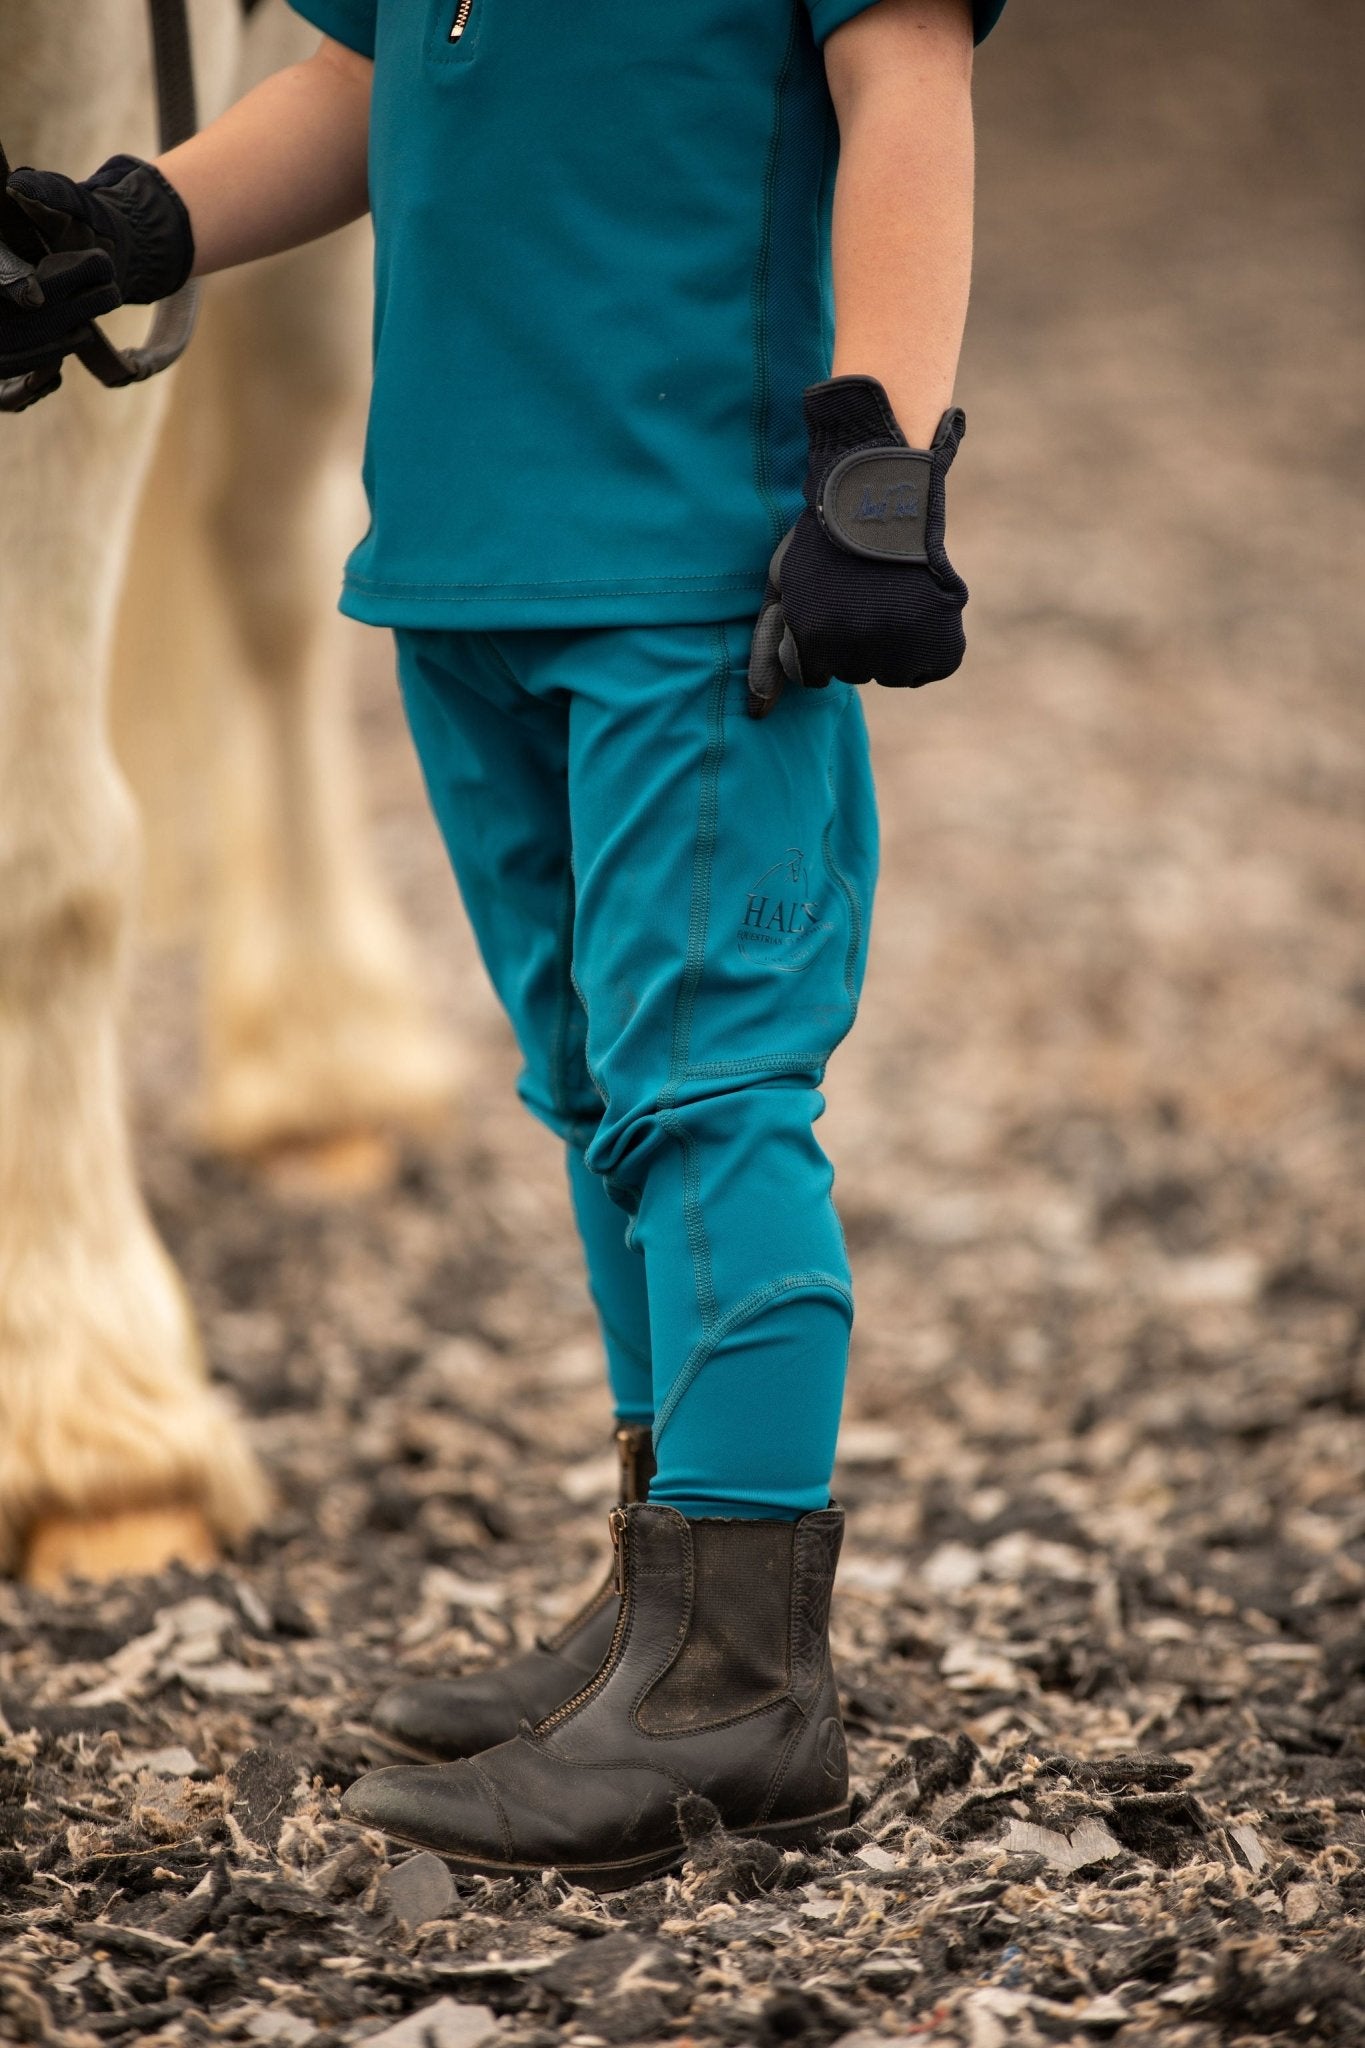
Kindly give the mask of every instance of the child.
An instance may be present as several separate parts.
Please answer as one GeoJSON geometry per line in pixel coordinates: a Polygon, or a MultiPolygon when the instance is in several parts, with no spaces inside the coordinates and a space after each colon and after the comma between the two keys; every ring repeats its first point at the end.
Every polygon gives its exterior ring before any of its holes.
{"type": "Polygon", "coordinates": [[[86,318],[333,229],[372,206],[377,238],[376,363],[366,467],[373,523],[348,564],[343,609],[394,631],[406,710],[473,926],[524,1053],[523,1099],[561,1138],[607,1352],[625,1474],[609,1583],[554,1641],[496,1672],[397,1690],[375,1712],[388,1738],[432,1762],[371,1772],[346,1793],[346,1812],[475,1872],[562,1872],[602,1888],[658,1874],[681,1861],[680,1800],[699,1793],[736,1832],[807,1844],[847,1816],[847,1762],[826,1626],[843,1519],[828,1497],[853,1304],[829,1166],[813,1136],[825,1063],[854,1020],[877,860],[874,803],[858,683],[918,686],[959,666],[966,591],[945,555],[945,478],[965,426],[950,399],[969,286],[972,50],[1005,0],[597,0],[294,0],[327,39],[313,60],[270,79],[157,167],[118,157],[82,186],[50,173],[15,172],[9,192],[53,252],[35,267],[0,251],[0,374],[56,365],[86,318]]]}

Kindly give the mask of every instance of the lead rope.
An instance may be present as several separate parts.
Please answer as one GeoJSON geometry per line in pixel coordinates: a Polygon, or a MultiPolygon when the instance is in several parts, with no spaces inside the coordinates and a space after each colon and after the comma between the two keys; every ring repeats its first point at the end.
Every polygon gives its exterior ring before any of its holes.
{"type": "MultiPolygon", "coordinates": [[[[156,306],[148,339],[140,348],[120,349],[94,323],[74,353],[86,369],[107,387],[119,387],[142,381],[169,368],[183,354],[193,334],[200,296],[198,283],[191,279],[176,293],[156,306]]],[[[197,130],[197,108],[186,0],[147,0],[153,50],[160,148],[163,153],[191,137],[197,130]]],[[[40,371],[0,382],[0,411],[19,412],[50,387],[51,374],[40,371]]],[[[0,194],[9,169],[0,145],[0,194]]]]}

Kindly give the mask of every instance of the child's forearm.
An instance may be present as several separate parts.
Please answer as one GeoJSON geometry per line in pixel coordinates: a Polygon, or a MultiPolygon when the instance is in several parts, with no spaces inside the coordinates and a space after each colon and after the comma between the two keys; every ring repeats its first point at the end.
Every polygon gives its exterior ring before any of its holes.
{"type": "Polygon", "coordinates": [[[156,161],[187,206],[195,237],[195,274],[201,276],[291,248],[339,228],[367,211],[367,144],[372,64],[340,45],[326,40],[317,54],[266,79],[198,135],[156,161]]]}
{"type": "Polygon", "coordinates": [[[827,72],[840,124],[841,152],[834,204],[835,374],[866,374],[881,381],[910,444],[927,446],[952,396],[970,286],[974,157],[971,100],[972,27],[967,0],[882,0],[832,34],[826,46],[827,72]]]}

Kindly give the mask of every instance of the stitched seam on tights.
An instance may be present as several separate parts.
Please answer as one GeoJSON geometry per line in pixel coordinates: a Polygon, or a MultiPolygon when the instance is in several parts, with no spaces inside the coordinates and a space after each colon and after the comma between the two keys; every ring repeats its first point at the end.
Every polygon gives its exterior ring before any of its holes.
{"type": "Polygon", "coordinates": [[[668,1079],[660,1097],[661,1107],[671,1110],[676,1106],[679,1084],[685,1075],[696,1003],[703,973],[710,907],[710,886],[714,861],[719,809],[718,780],[725,749],[725,702],[730,676],[728,639],[723,625],[715,630],[716,652],[708,704],[708,735],[701,768],[688,933],[685,960],[674,1017],[668,1079]]]}
{"type": "Polygon", "coordinates": [[[745,1298],[716,1322],[685,1360],[656,1415],[653,1440],[658,1447],[666,1428],[684,1397],[714,1353],[719,1343],[779,1297],[821,1290],[834,1293],[853,1315],[853,1302],[850,1288],[836,1276],[818,1270],[789,1276],[768,1283],[745,1298]]]}
{"type": "Polygon", "coordinates": [[[719,1060],[692,1064],[686,1068],[686,1079],[723,1078],[760,1070],[800,1069],[802,1076],[813,1071],[817,1081],[822,1077],[830,1055],[828,1051],[803,1050],[757,1055],[742,1059],[719,1060]]]}
{"type": "Polygon", "coordinates": [[[772,121],[766,164],[760,239],[752,287],[754,395],[751,411],[751,430],[755,487],[769,520],[771,544],[776,546],[787,524],[772,485],[770,448],[771,378],[768,341],[774,217],[784,131],[785,99],[797,46],[797,9],[792,5],[787,43],[774,87],[772,121]]]}
{"type": "Polygon", "coordinates": [[[610,1106],[607,1090],[594,1068],[589,1051],[588,1033],[591,1025],[587,1002],[574,964],[571,945],[570,951],[569,974],[570,984],[587,1020],[583,1050],[584,1066],[590,1082],[605,1108],[610,1106]]]}
{"type": "Polygon", "coordinates": [[[571,1007],[576,998],[571,979],[570,965],[575,903],[574,877],[570,868],[565,876],[556,942],[556,972],[559,985],[551,1050],[551,1083],[556,1113],[562,1120],[569,1120],[570,1088],[568,1051],[570,1034],[571,1007]]]}
{"type": "Polygon", "coordinates": [[[715,1324],[716,1307],[710,1252],[700,1200],[700,1175],[695,1142],[674,1112],[679,1088],[686,1071],[694,1015],[704,967],[719,808],[718,782],[725,749],[725,703],[731,675],[728,639],[723,625],[715,633],[716,654],[708,705],[708,733],[701,771],[686,958],[675,1011],[668,1078],[660,1097],[660,1123],[679,1145],[682,1153],[684,1217],[703,1331],[715,1324]]]}
{"type": "Polygon", "coordinates": [[[696,1143],[680,1119],[672,1112],[660,1112],[660,1124],[679,1146],[682,1155],[684,1227],[692,1260],[695,1286],[703,1332],[709,1332],[717,1326],[717,1308],[709,1240],[706,1234],[701,1196],[701,1176],[696,1143]]]}
{"type": "Polygon", "coordinates": [[[856,1020],[858,1001],[855,970],[863,934],[863,920],[861,908],[851,884],[838,864],[832,849],[833,820],[837,801],[832,758],[827,764],[826,775],[831,801],[830,813],[822,838],[822,851],[827,869],[844,898],[850,919],[850,938],[845,958],[844,982],[850,1008],[849,1029],[856,1020]]]}

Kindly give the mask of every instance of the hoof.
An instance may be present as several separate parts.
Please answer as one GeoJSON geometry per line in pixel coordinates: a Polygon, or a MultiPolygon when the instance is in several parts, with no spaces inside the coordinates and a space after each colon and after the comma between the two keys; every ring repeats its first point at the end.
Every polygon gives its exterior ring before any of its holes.
{"type": "Polygon", "coordinates": [[[191,1506],[166,1506],[124,1510],[103,1515],[50,1515],[37,1521],[29,1535],[20,1567],[20,1579],[39,1590],[58,1591],[73,1578],[101,1583],[121,1576],[156,1574],[174,1562],[205,1570],[220,1561],[221,1551],[201,1510],[191,1506]]]}
{"type": "Polygon", "coordinates": [[[391,1135],[360,1131],[344,1135],[278,1144],[258,1153],[254,1164],[263,1179],[280,1195],[290,1199],[322,1202],[359,1197],[384,1191],[396,1183],[400,1167],[400,1149],[391,1135]]]}

